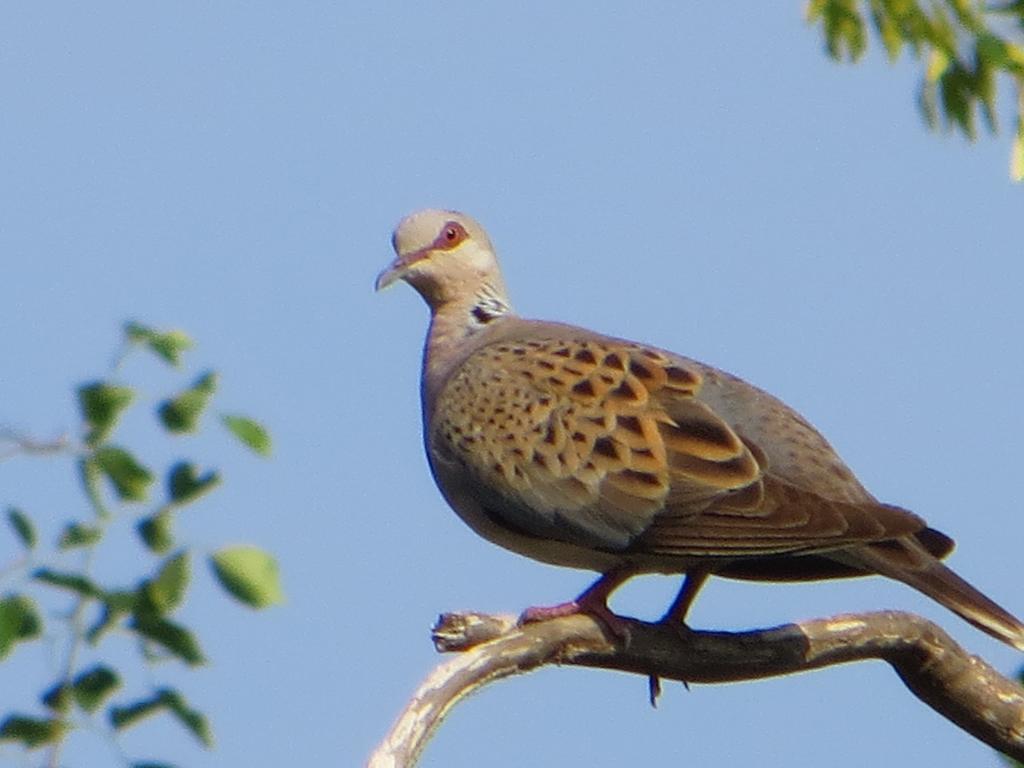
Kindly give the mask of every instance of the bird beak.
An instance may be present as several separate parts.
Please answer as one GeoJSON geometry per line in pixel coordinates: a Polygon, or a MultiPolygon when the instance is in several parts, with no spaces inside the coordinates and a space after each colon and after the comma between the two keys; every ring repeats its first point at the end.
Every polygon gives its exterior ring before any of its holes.
{"type": "Polygon", "coordinates": [[[408,264],[403,258],[399,256],[378,275],[375,282],[375,290],[379,292],[404,277],[408,264]]]}
{"type": "Polygon", "coordinates": [[[399,280],[405,279],[416,264],[429,257],[431,248],[427,247],[419,250],[398,255],[378,276],[375,282],[375,291],[381,291],[399,280]]]}

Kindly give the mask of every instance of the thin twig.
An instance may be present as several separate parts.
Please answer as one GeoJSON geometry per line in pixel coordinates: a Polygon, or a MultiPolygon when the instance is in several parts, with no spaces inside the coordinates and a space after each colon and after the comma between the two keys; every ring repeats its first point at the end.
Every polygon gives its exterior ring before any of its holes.
{"type": "Polygon", "coordinates": [[[8,428],[0,428],[0,444],[8,444],[6,448],[0,451],[0,461],[19,455],[42,455],[63,452],[69,448],[70,442],[67,435],[62,435],[52,440],[40,440],[30,437],[8,428]]]}

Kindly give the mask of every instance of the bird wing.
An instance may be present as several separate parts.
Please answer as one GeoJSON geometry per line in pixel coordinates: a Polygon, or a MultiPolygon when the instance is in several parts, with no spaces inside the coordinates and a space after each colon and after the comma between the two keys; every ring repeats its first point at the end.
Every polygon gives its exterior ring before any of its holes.
{"type": "Polygon", "coordinates": [[[494,519],[521,533],[599,549],[668,557],[681,556],[736,557],[819,551],[920,531],[924,523],[906,511],[872,502],[855,504],[825,499],[772,473],[766,450],[740,432],[699,396],[709,369],[661,351],[623,341],[587,335],[566,338],[564,333],[548,338],[538,335],[500,339],[478,349],[455,370],[438,397],[430,428],[431,446],[464,466],[480,503],[494,519]]]}

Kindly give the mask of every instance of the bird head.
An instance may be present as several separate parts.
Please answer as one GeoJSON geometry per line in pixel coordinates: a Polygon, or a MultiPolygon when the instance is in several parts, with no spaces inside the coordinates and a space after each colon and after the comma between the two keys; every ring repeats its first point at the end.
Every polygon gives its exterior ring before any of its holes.
{"type": "Polygon", "coordinates": [[[397,257],[377,276],[376,287],[378,291],[401,279],[414,287],[434,310],[448,303],[485,295],[496,296],[504,302],[505,289],[493,247],[484,229],[471,217],[455,211],[427,209],[409,215],[398,224],[391,239],[397,257]]]}

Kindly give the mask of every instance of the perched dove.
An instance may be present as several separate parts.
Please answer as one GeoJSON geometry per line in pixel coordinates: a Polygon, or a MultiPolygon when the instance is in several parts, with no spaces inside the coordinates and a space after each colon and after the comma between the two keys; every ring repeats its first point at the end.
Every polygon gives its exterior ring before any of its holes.
{"type": "Polygon", "coordinates": [[[419,292],[432,310],[422,370],[422,401],[426,450],[436,482],[450,505],[471,528],[490,541],[543,562],[598,571],[603,575],[572,603],[526,611],[526,620],[584,610],[617,627],[606,598],[628,578],[641,573],[686,573],[685,583],[665,618],[680,621],[708,575],[768,581],[808,580],[880,574],[917,588],[988,634],[1024,651],[1024,624],[940,563],[954,542],[905,509],[878,502],[858,481],[826,441],[805,419],[774,397],[727,373],[666,351],[562,324],[522,319],[512,312],[494,250],[485,231],[470,217],[453,211],[425,210],[404,218],[392,236],[397,258],[377,277],[377,290],[403,279],[419,292]]]}

